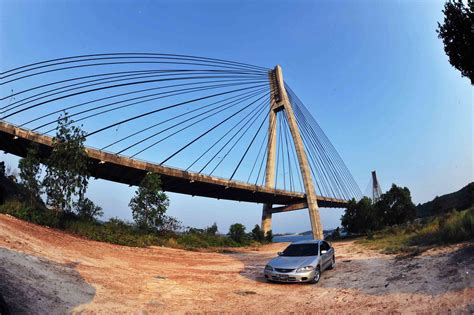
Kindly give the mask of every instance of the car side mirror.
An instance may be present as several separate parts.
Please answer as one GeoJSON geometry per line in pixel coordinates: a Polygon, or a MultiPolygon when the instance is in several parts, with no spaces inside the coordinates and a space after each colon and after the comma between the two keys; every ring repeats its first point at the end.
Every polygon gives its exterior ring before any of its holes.
{"type": "Polygon", "coordinates": [[[321,250],[321,254],[326,254],[327,252],[327,250],[321,250]]]}
{"type": "Polygon", "coordinates": [[[278,256],[282,256],[283,254],[283,252],[278,252],[277,254],[278,256]]]}

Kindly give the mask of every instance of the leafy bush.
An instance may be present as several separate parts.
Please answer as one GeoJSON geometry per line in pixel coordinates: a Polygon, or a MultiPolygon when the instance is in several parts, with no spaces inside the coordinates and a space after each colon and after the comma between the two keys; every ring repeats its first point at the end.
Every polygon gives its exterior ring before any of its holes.
{"type": "Polygon", "coordinates": [[[56,216],[54,212],[46,208],[35,208],[31,206],[25,204],[15,199],[5,201],[4,205],[0,205],[0,213],[8,214],[23,220],[31,222],[36,224],[45,225],[52,227],[59,227],[60,223],[59,217],[56,216]]]}
{"type": "Polygon", "coordinates": [[[254,228],[251,232],[249,236],[250,236],[252,240],[259,242],[263,242],[265,240],[265,236],[264,232],[257,223],[254,228]]]}
{"type": "Polygon", "coordinates": [[[91,200],[87,198],[82,197],[75,203],[77,214],[82,218],[86,220],[93,220],[104,215],[101,207],[97,205],[91,200]]]}
{"type": "Polygon", "coordinates": [[[227,235],[235,242],[241,244],[245,244],[249,243],[249,240],[247,235],[245,231],[245,226],[239,223],[234,223],[236,224],[231,225],[229,229],[229,231],[227,235]]]}
{"type": "Polygon", "coordinates": [[[157,236],[156,234],[146,233],[142,233],[133,226],[123,221],[117,219],[113,219],[105,223],[100,223],[80,218],[76,220],[68,220],[65,224],[64,230],[93,240],[122,245],[138,247],[144,247],[154,245],[163,245],[165,241],[157,236]]]}
{"type": "Polygon", "coordinates": [[[29,206],[18,200],[8,200],[2,205],[0,205],[0,213],[8,214],[23,220],[42,225],[60,229],[89,239],[123,245],[141,247],[153,245],[162,245],[166,240],[161,239],[155,234],[146,234],[139,231],[133,225],[117,219],[110,219],[108,222],[100,223],[94,220],[86,219],[82,218],[71,212],[64,212],[59,214],[55,211],[45,208],[34,208],[29,206]]]}
{"type": "Polygon", "coordinates": [[[474,239],[474,208],[473,208],[460,212],[458,211],[454,211],[441,217],[435,219],[421,229],[411,241],[411,244],[417,245],[422,244],[455,243],[474,239]]]}
{"type": "Polygon", "coordinates": [[[60,229],[92,240],[128,246],[141,247],[162,245],[170,247],[191,249],[196,248],[229,247],[236,247],[246,245],[238,243],[226,236],[214,234],[218,226],[214,225],[203,230],[193,229],[180,235],[170,232],[165,234],[156,232],[144,232],[135,225],[116,218],[112,218],[104,223],[82,217],[72,212],[64,212],[60,213],[46,208],[33,208],[18,200],[14,199],[6,202],[0,206],[0,213],[8,214],[23,220],[38,224],[60,229]]]}
{"type": "Polygon", "coordinates": [[[374,203],[370,198],[364,197],[358,201],[354,199],[348,202],[344,215],[341,218],[341,223],[350,233],[367,233],[370,231],[376,231],[388,226],[400,225],[414,219],[416,215],[416,208],[411,199],[410,190],[406,187],[399,187],[393,184],[389,191],[381,195],[380,200],[374,203]]]}
{"type": "Polygon", "coordinates": [[[198,248],[221,247],[231,247],[242,246],[243,244],[237,243],[228,237],[223,235],[217,235],[217,225],[214,223],[213,225],[204,229],[191,228],[186,232],[176,237],[176,242],[180,247],[189,248],[198,248]]]}
{"type": "Polygon", "coordinates": [[[474,208],[462,211],[454,211],[439,217],[435,217],[414,222],[410,224],[389,227],[382,230],[363,240],[357,242],[370,248],[381,250],[386,253],[415,252],[419,252],[421,247],[425,247],[434,245],[454,243],[474,240],[474,208]]]}

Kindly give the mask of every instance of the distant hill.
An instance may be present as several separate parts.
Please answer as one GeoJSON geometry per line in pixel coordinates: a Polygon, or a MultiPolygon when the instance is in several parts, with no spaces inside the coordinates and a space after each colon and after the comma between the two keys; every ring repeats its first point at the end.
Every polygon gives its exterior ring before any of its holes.
{"type": "Polygon", "coordinates": [[[431,201],[421,204],[417,205],[417,213],[418,217],[425,217],[434,215],[444,213],[453,209],[459,210],[463,210],[474,206],[474,182],[472,182],[467,185],[458,191],[449,194],[438,196],[431,201]]]}

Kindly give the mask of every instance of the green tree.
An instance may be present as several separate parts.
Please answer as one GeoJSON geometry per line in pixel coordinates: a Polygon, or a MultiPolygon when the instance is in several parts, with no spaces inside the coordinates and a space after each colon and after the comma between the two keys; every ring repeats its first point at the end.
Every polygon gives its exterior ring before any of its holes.
{"type": "Polygon", "coordinates": [[[252,231],[251,231],[250,235],[252,240],[259,242],[263,242],[265,240],[265,236],[263,231],[257,223],[252,231]]]}
{"type": "Polygon", "coordinates": [[[380,226],[380,218],[378,217],[373,205],[371,199],[367,197],[363,197],[362,199],[357,202],[355,199],[350,200],[347,206],[344,214],[341,218],[341,222],[342,226],[346,228],[349,232],[354,233],[362,233],[379,228],[380,226]]]}
{"type": "Polygon", "coordinates": [[[154,173],[148,173],[141,182],[134,196],[130,201],[129,205],[132,210],[133,218],[139,229],[146,231],[154,231],[161,230],[165,225],[169,223],[165,214],[169,204],[168,196],[161,190],[161,180],[159,175],[154,173]]]}
{"type": "Polygon", "coordinates": [[[388,225],[389,226],[397,224],[401,224],[414,219],[416,216],[416,208],[412,201],[410,192],[407,187],[399,187],[393,183],[390,190],[381,196],[380,200],[376,203],[375,207],[379,217],[382,219],[384,225],[388,225]]]}
{"type": "Polygon", "coordinates": [[[160,229],[161,232],[175,232],[182,229],[182,226],[180,221],[173,217],[165,215],[163,218],[163,220],[160,229]]]}
{"type": "Polygon", "coordinates": [[[27,193],[28,197],[28,201],[32,207],[37,202],[40,197],[41,191],[41,186],[40,177],[41,169],[40,160],[38,155],[38,151],[37,147],[32,146],[28,148],[27,153],[25,158],[20,159],[18,166],[19,168],[19,174],[20,180],[27,193]]]}
{"type": "Polygon", "coordinates": [[[473,26],[473,12],[469,5],[473,5],[471,1],[466,5],[462,0],[450,0],[445,3],[443,12],[445,16],[443,24],[438,23],[438,28],[437,30],[438,36],[443,42],[445,51],[452,66],[459,70],[462,76],[468,77],[471,81],[471,84],[474,84],[473,56],[472,53],[474,48],[473,43],[472,24],[473,26]]]}
{"type": "Polygon", "coordinates": [[[236,223],[230,226],[228,235],[231,239],[237,243],[242,244],[246,243],[247,239],[247,236],[245,232],[246,229],[245,226],[239,223],[236,223]]]}
{"type": "Polygon", "coordinates": [[[73,125],[73,121],[70,121],[67,112],[66,112],[58,118],[58,124],[55,137],[53,138],[52,151],[46,163],[46,174],[43,183],[47,196],[47,204],[53,207],[57,212],[64,211],[71,211],[73,207],[75,199],[80,199],[85,193],[87,189],[89,177],[88,168],[88,158],[84,147],[85,133],[81,128],[73,125]]]}
{"type": "Polygon", "coordinates": [[[214,222],[212,226],[206,228],[205,231],[206,234],[215,236],[218,230],[218,227],[216,223],[214,222]]]}
{"type": "Polygon", "coordinates": [[[81,198],[77,201],[76,206],[76,210],[79,216],[80,217],[91,221],[97,218],[102,216],[103,214],[102,208],[94,203],[94,202],[87,198],[81,198]]]}

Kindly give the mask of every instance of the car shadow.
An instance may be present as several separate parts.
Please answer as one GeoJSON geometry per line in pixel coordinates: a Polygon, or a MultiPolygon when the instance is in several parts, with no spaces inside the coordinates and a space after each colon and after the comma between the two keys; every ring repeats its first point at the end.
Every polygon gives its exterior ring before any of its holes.
{"type": "MultiPolygon", "coordinates": [[[[413,293],[431,295],[441,294],[452,291],[458,291],[470,287],[474,287],[474,282],[472,276],[474,272],[474,244],[466,244],[466,245],[448,254],[445,253],[398,258],[391,256],[384,256],[367,259],[348,259],[337,255],[336,247],[336,268],[332,270],[327,270],[322,273],[321,280],[316,286],[321,288],[354,289],[372,295],[382,295],[394,293],[413,293]]],[[[309,284],[268,282],[264,277],[263,270],[266,264],[271,258],[276,257],[276,252],[273,254],[253,252],[249,253],[234,253],[230,255],[244,263],[244,268],[239,274],[258,283],[271,285],[288,286],[308,285],[309,284]]]]}
{"type": "Polygon", "coordinates": [[[95,288],[90,285],[84,280],[76,269],[77,263],[61,264],[42,258],[11,250],[4,248],[0,248],[0,291],[11,314],[60,314],[71,313],[75,307],[92,301],[96,292],[95,288]]]}

